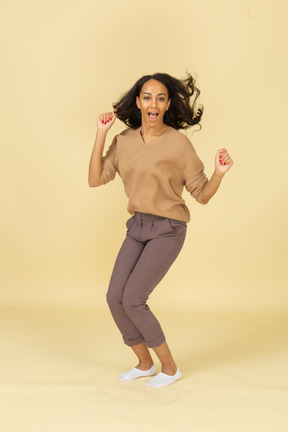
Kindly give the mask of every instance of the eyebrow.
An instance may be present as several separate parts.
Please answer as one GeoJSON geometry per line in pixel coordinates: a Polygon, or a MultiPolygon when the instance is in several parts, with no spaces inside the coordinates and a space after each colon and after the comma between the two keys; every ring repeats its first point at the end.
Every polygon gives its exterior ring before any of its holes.
{"type": "MultiPolygon", "coordinates": [[[[166,93],[158,93],[157,96],[161,95],[165,95],[166,97],[166,93]]],[[[152,94],[148,92],[144,92],[143,94],[145,94],[152,95],[152,94]]]]}

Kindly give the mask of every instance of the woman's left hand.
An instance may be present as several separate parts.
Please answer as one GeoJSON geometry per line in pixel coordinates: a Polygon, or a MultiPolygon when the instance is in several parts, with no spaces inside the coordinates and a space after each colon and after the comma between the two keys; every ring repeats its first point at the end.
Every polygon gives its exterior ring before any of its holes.
{"type": "Polygon", "coordinates": [[[218,150],[215,159],[215,170],[219,173],[223,175],[233,166],[233,161],[225,148],[218,150]]]}

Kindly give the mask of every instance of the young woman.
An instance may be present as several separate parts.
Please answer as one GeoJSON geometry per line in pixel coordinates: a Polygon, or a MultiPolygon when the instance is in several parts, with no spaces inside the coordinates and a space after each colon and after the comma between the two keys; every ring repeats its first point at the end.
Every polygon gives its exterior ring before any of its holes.
{"type": "Polygon", "coordinates": [[[203,110],[202,106],[196,107],[196,102],[199,92],[191,75],[181,81],[167,74],[158,73],[153,75],[147,75],[138,80],[134,85],[118,102],[113,105],[114,111],[102,114],[98,117],[96,138],[89,165],[89,186],[94,187],[105,184],[114,179],[117,172],[121,177],[128,200],[128,212],[133,216],[126,222],[127,230],[126,237],[116,259],[107,294],[107,301],[113,317],[121,333],[125,344],[131,347],[139,360],[136,367],[120,375],[118,380],[123,381],[155,375],[145,385],[152,387],[162,387],[174,383],[182,375],[172,356],[159,323],[147,304],[148,297],[166,273],[182,248],[186,234],[186,225],[190,218],[189,211],[182,196],[184,186],[199,203],[206,204],[216,192],[226,172],[232,167],[233,162],[225,148],[218,150],[215,159],[215,170],[209,182],[203,171],[204,167],[188,138],[177,130],[188,128],[200,122],[203,110]],[[116,117],[129,126],[123,132],[115,136],[104,158],[103,150],[107,133],[114,123],[116,117]],[[148,348],[152,348],[162,363],[162,371],[156,375],[156,368],[148,348]]]}

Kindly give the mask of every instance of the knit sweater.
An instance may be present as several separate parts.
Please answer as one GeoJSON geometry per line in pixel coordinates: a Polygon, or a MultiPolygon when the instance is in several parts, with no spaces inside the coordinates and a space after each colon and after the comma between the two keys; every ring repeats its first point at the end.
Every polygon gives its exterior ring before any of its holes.
{"type": "Polygon", "coordinates": [[[190,213],[182,196],[184,186],[191,195],[200,203],[204,204],[201,198],[202,191],[208,180],[203,171],[204,167],[189,139],[183,134],[169,126],[164,133],[156,138],[150,143],[146,144],[143,140],[139,128],[135,129],[129,128],[115,136],[106,154],[102,159],[102,171],[100,183],[103,185],[114,179],[117,171],[123,181],[125,192],[129,199],[127,209],[130,214],[137,212],[147,213],[183,221],[190,222],[190,213]]]}

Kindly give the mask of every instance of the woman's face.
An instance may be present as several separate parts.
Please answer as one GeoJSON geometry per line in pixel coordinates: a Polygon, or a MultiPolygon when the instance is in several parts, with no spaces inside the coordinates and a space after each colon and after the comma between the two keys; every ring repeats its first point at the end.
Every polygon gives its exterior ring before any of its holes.
{"type": "Polygon", "coordinates": [[[163,123],[163,118],[165,113],[168,109],[170,105],[170,99],[168,99],[168,91],[166,87],[159,81],[152,79],[145,83],[142,87],[139,97],[136,97],[136,101],[137,107],[141,110],[142,120],[142,125],[144,122],[147,127],[152,127],[161,126],[163,123]]]}

